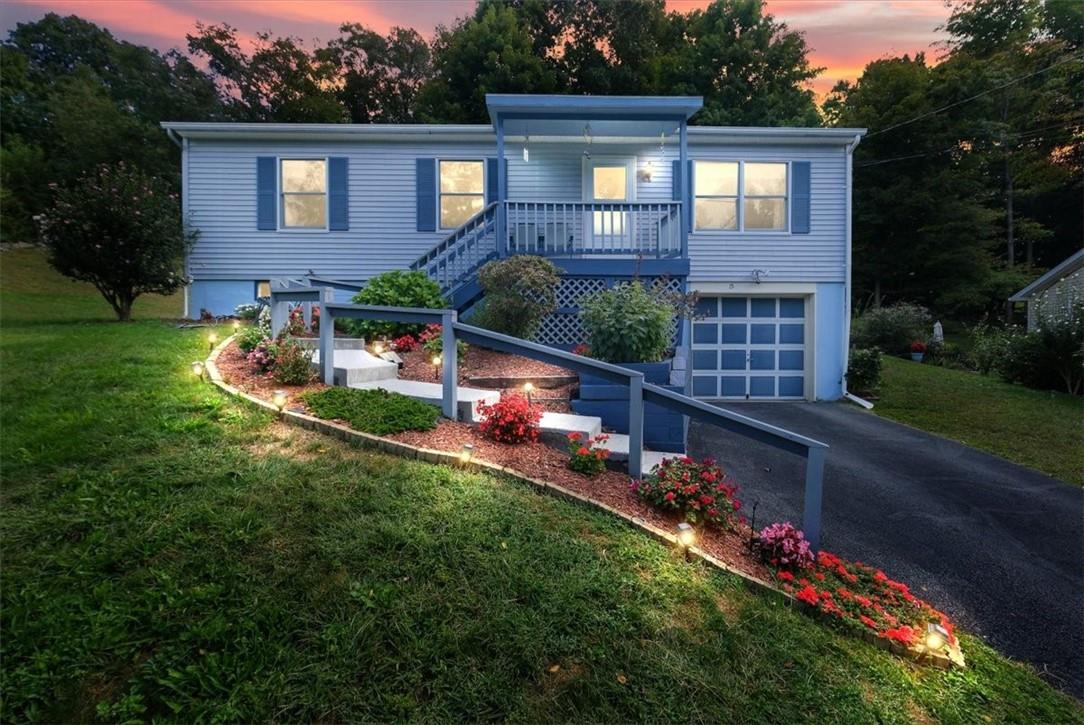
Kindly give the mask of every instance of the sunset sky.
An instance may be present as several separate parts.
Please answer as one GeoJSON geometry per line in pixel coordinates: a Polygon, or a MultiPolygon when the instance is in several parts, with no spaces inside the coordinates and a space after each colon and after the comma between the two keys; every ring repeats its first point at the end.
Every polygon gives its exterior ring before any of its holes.
{"type": "MultiPolygon", "coordinates": [[[[381,33],[396,25],[413,27],[429,38],[437,24],[451,24],[456,18],[469,14],[475,2],[467,0],[4,0],[0,12],[4,35],[19,22],[32,21],[49,12],[79,15],[107,28],[120,38],[162,49],[185,48],[184,33],[192,31],[197,21],[208,23],[228,22],[246,36],[264,30],[309,40],[328,40],[342,22],[360,22],[381,33]]],[[[885,56],[922,51],[938,55],[932,45],[945,38],[937,29],[950,12],[942,0],[768,0],[768,11],[794,29],[805,32],[813,64],[827,68],[813,86],[822,95],[839,79],[855,79],[867,62],[885,56]]],[[[666,0],[669,8],[684,11],[705,5],[708,0],[666,0]]]]}

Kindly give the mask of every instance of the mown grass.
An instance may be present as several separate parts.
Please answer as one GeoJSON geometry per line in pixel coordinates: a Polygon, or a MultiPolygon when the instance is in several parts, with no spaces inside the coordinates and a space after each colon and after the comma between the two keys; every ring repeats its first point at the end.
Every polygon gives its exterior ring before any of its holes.
{"type": "Polygon", "coordinates": [[[998,378],[885,356],[883,376],[874,412],[884,416],[989,452],[1077,485],[1084,485],[1084,400],[1064,393],[1035,390],[1002,382],[998,378]]]}
{"type": "Polygon", "coordinates": [[[374,454],[289,428],[194,381],[186,365],[205,351],[204,333],[149,320],[127,324],[93,321],[98,312],[49,297],[64,313],[22,304],[9,291],[9,266],[3,265],[2,362],[2,624],[0,688],[4,721],[165,720],[326,721],[514,719],[518,720],[827,722],[1084,722],[1081,709],[1023,666],[1009,662],[973,638],[964,638],[970,668],[946,673],[913,665],[819,624],[768,597],[748,592],[737,579],[685,562],[672,551],[600,513],[541,495],[510,481],[374,454]]]}

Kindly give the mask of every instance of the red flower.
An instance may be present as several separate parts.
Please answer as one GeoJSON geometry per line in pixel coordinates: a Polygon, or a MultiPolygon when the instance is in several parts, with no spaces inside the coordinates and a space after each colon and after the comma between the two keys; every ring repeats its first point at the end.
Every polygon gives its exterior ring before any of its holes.
{"type": "Polygon", "coordinates": [[[582,438],[582,434],[578,432],[572,432],[567,435],[568,440],[573,441],[578,441],[582,438]]]}
{"type": "Polygon", "coordinates": [[[780,580],[788,582],[794,581],[795,577],[791,572],[785,571],[780,571],[776,573],[776,577],[780,580]]]}
{"type": "Polygon", "coordinates": [[[578,456],[579,455],[587,455],[590,453],[589,452],[588,448],[584,447],[581,446],[577,451],[578,456]]]}
{"type": "Polygon", "coordinates": [[[875,621],[869,617],[865,615],[859,615],[859,621],[863,624],[872,629],[876,630],[877,626],[875,621]]]}
{"type": "Polygon", "coordinates": [[[816,589],[809,585],[807,585],[796,594],[797,599],[812,605],[817,605],[819,601],[818,593],[816,589]]]}
{"type": "Polygon", "coordinates": [[[677,497],[675,495],[673,491],[666,493],[664,497],[666,501],[671,502],[677,497]]]}

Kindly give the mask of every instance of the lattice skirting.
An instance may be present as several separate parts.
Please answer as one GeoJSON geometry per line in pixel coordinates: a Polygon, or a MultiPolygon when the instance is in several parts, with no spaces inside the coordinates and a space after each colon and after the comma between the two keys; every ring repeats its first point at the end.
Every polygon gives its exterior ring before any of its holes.
{"type": "MultiPolygon", "coordinates": [[[[536,342],[560,348],[569,349],[580,343],[586,342],[586,336],[579,317],[579,302],[586,296],[617,285],[627,284],[633,280],[627,277],[564,277],[556,290],[557,310],[544,320],[534,338],[536,342]]],[[[684,278],[666,278],[666,291],[679,292],[684,290],[684,278]]],[[[676,342],[679,322],[675,319],[672,325],[671,340],[676,342]]],[[[655,283],[656,278],[640,278],[647,287],[655,283]]]]}

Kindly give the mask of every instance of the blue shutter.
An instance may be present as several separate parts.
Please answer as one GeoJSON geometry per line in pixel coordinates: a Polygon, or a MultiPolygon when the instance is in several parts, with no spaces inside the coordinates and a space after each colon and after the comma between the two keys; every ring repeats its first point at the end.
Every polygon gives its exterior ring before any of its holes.
{"type": "Polygon", "coordinates": [[[677,201],[682,201],[682,176],[680,172],[680,160],[675,159],[672,163],[672,200],[677,201]]]}
{"type": "Polygon", "coordinates": [[[432,158],[417,158],[416,163],[416,230],[420,232],[429,232],[436,231],[437,225],[437,206],[436,193],[437,183],[436,160],[432,158]]]}
{"type": "Polygon", "coordinates": [[[791,232],[797,234],[809,234],[811,225],[810,206],[810,162],[803,161],[791,163],[792,175],[792,191],[791,232]]]}
{"type": "Polygon", "coordinates": [[[695,191],[694,186],[694,160],[687,160],[688,169],[689,193],[687,198],[682,195],[682,176],[680,172],[680,160],[674,160],[672,163],[672,196],[674,201],[680,201],[684,203],[687,228],[691,230],[692,226],[692,215],[695,191]]]}
{"type": "Polygon", "coordinates": [[[277,173],[275,157],[257,157],[257,230],[277,230],[276,202],[277,192],[277,173]]]}
{"type": "Polygon", "coordinates": [[[329,205],[329,230],[336,231],[345,231],[349,230],[348,189],[348,159],[344,157],[332,157],[328,159],[329,205]]]}
{"type": "MultiPolygon", "coordinates": [[[[490,157],[486,159],[486,178],[485,201],[487,205],[497,200],[498,166],[496,157],[490,157]]],[[[504,158],[503,163],[504,181],[501,198],[508,199],[508,161],[504,158]]]]}

